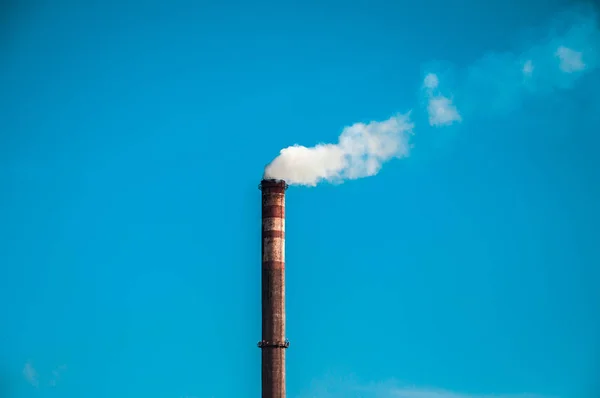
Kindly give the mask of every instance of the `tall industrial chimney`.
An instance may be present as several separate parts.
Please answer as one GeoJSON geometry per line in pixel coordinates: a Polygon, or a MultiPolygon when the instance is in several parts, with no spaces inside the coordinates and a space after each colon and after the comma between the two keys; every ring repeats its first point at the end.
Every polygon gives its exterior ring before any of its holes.
{"type": "Polygon", "coordinates": [[[258,344],[262,351],[262,398],[285,398],[286,394],[285,371],[285,350],[290,346],[285,336],[285,192],[288,186],[284,181],[269,179],[261,180],[260,188],[262,192],[262,339],[258,344]]]}

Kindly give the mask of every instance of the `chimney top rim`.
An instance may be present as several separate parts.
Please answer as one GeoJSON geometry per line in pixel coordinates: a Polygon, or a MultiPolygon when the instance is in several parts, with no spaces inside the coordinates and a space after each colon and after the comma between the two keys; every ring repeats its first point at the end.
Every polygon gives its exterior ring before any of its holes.
{"type": "Polygon", "coordinates": [[[263,179],[259,185],[258,189],[262,190],[264,188],[279,188],[284,190],[285,191],[290,186],[284,181],[286,180],[272,179],[263,179]]]}

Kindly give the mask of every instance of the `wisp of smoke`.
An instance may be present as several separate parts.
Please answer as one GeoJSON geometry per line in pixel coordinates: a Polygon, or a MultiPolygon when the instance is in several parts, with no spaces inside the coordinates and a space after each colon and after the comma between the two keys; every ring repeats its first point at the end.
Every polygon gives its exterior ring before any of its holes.
{"type": "MultiPolygon", "coordinates": [[[[600,31],[598,27],[596,10],[590,6],[578,6],[558,15],[546,30],[545,39],[520,51],[500,53],[489,52],[472,64],[454,73],[458,78],[454,81],[442,81],[438,69],[428,71],[422,83],[430,126],[444,126],[462,121],[464,115],[498,115],[515,109],[530,95],[541,95],[551,93],[557,90],[570,88],[576,81],[599,66],[600,62],[600,31]],[[444,96],[440,92],[440,85],[443,86],[444,96]],[[455,97],[447,96],[451,91],[455,97]]],[[[448,70],[441,70],[442,75],[448,74],[448,70]]]]}
{"type": "Polygon", "coordinates": [[[284,180],[289,184],[314,186],[323,181],[334,182],[371,176],[377,174],[381,168],[383,163],[391,159],[407,156],[410,148],[409,139],[413,129],[409,113],[394,116],[384,121],[372,121],[368,123],[356,123],[343,129],[337,144],[319,144],[313,147],[294,145],[281,150],[279,155],[265,169],[264,178],[268,178],[284,180]]]}
{"type": "Polygon", "coordinates": [[[439,85],[439,79],[437,75],[433,73],[428,73],[425,77],[423,85],[429,99],[427,107],[427,111],[429,116],[429,123],[433,126],[438,126],[449,125],[457,121],[461,121],[461,117],[458,111],[452,102],[452,99],[440,94],[438,87],[439,85]]]}

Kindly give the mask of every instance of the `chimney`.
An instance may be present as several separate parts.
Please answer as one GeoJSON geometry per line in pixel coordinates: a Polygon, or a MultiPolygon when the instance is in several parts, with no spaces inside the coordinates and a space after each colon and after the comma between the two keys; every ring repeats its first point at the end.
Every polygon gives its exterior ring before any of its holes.
{"type": "Polygon", "coordinates": [[[286,394],[285,371],[285,350],[290,346],[285,336],[285,193],[287,185],[284,181],[269,179],[263,179],[259,187],[262,192],[262,339],[258,344],[262,352],[262,398],[285,398],[286,394]]]}

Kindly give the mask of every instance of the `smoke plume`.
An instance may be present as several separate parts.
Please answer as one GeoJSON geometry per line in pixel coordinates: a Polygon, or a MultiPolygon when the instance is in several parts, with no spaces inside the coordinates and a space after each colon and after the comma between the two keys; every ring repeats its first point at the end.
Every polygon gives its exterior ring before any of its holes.
{"type": "MultiPolygon", "coordinates": [[[[459,68],[427,68],[425,77],[420,85],[429,124],[434,127],[448,126],[475,117],[496,115],[514,110],[530,95],[549,94],[572,87],[576,80],[600,66],[600,32],[598,28],[596,10],[591,6],[576,6],[557,16],[536,43],[511,52],[499,53],[489,52],[472,64],[459,68]]],[[[376,175],[387,160],[408,156],[410,147],[409,140],[414,127],[408,114],[394,116],[384,121],[373,121],[369,123],[357,123],[344,128],[336,144],[319,144],[313,147],[294,145],[281,150],[279,155],[265,168],[264,177],[283,180],[290,184],[313,186],[324,181],[333,183],[376,175]]]]}
{"type": "Polygon", "coordinates": [[[368,123],[357,123],[344,128],[336,144],[319,144],[313,147],[295,145],[282,149],[279,155],[265,169],[264,178],[269,178],[285,180],[289,184],[314,186],[323,181],[334,182],[371,176],[377,174],[381,168],[383,163],[393,158],[400,158],[408,155],[410,147],[409,140],[413,127],[409,113],[402,115],[396,115],[384,121],[372,121],[368,123]]]}

